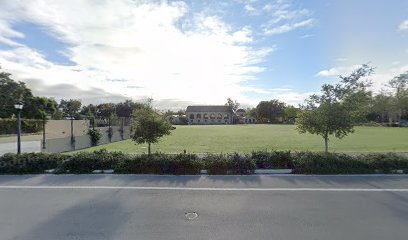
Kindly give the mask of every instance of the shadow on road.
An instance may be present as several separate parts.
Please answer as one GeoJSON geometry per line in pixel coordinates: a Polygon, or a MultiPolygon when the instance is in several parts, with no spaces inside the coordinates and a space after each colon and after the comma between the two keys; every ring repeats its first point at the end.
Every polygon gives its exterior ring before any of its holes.
{"type": "MultiPolygon", "coordinates": [[[[123,203],[115,198],[115,193],[110,196],[100,194],[95,197],[89,198],[81,198],[80,202],[66,208],[62,211],[53,211],[50,209],[46,210],[43,214],[48,214],[49,218],[45,221],[36,223],[34,228],[26,232],[22,235],[15,239],[25,239],[29,240],[36,239],[46,240],[65,239],[113,239],[122,226],[127,223],[131,216],[131,212],[125,210],[123,203]]],[[[23,232],[22,229],[17,232],[23,232]]]]}

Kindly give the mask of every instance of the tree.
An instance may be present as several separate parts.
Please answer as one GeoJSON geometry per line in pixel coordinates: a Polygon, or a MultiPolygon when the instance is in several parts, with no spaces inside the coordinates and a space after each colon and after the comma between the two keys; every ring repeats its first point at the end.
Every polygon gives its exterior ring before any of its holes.
{"type": "Polygon", "coordinates": [[[391,115],[395,111],[393,105],[393,96],[384,92],[382,92],[373,97],[372,101],[371,110],[372,114],[377,118],[376,120],[383,123],[386,122],[387,118],[390,119],[391,115]]]}
{"type": "Polygon", "coordinates": [[[285,107],[283,113],[284,111],[284,117],[288,123],[294,123],[296,118],[298,115],[300,111],[300,109],[295,107],[291,105],[289,105],[285,107]]]}
{"type": "Polygon", "coordinates": [[[235,101],[230,98],[228,98],[227,101],[228,102],[224,105],[227,106],[235,113],[239,107],[240,105],[240,103],[235,100],[235,101]]]}
{"type": "Polygon", "coordinates": [[[132,116],[132,114],[134,111],[144,107],[146,105],[142,103],[133,102],[132,100],[125,100],[127,101],[116,104],[116,113],[118,117],[123,117],[128,118],[132,116]]]}
{"type": "MultiPolygon", "coordinates": [[[[17,102],[21,102],[26,105],[33,96],[30,89],[26,87],[25,83],[21,82],[17,82],[11,79],[11,74],[6,72],[0,72],[0,118],[8,118],[12,117],[15,112],[14,106],[17,102]]],[[[22,117],[29,118],[26,114],[26,108],[23,108],[22,117]]]]}
{"type": "Polygon", "coordinates": [[[361,121],[362,109],[367,108],[367,104],[372,94],[365,89],[371,84],[363,79],[363,78],[372,74],[374,69],[365,64],[347,76],[340,76],[340,82],[335,85],[326,84],[322,86],[321,95],[312,95],[306,102],[306,106],[303,106],[303,110],[299,115],[297,123],[297,128],[300,133],[308,133],[319,135],[323,137],[325,144],[325,156],[328,157],[328,146],[329,136],[333,135],[337,138],[341,139],[354,131],[354,125],[361,121]]]}
{"type": "Polygon", "coordinates": [[[282,102],[278,100],[274,99],[275,100],[266,101],[262,101],[257,105],[256,110],[256,114],[258,121],[265,123],[269,122],[270,123],[277,122],[279,117],[283,117],[284,115],[284,111],[285,103],[282,102]]]}
{"type": "Polygon", "coordinates": [[[58,107],[58,106],[57,102],[53,99],[44,97],[31,97],[29,101],[27,101],[24,107],[25,111],[25,115],[31,117],[29,118],[38,119],[45,119],[47,115],[53,115],[56,111],[58,107]]]}
{"type": "Polygon", "coordinates": [[[256,108],[248,107],[246,110],[246,116],[252,117],[256,118],[256,108]]]}
{"type": "Polygon", "coordinates": [[[71,121],[71,144],[73,147],[74,149],[75,143],[75,139],[73,131],[73,121],[77,116],[79,111],[81,107],[81,101],[79,100],[73,99],[67,100],[61,99],[59,107],[61,108],[63,113],[64,113],[65,117],[68,117],[71,121]]]}
{"type": "Polygon", "coordinates": [[[108,121],[108,136],[110,142],[113,134],[112,129],[112,118],[114,117],[116,105],[112,103],[105,103],[97,106],[97,108],[98,116],[102,117],[106,120],[108,121]]]}
{"type": "Polygon", "coordinates": [[[91,121],[92,129],[95,130],[95,120],[97,113],[97,107],[95,105],[91,104],[90,104],[86,106],[83,106],[80,112],[80,114],[84,116],[91,121]]]}
{"type": "Polygon", "coordinates": [[[395,95],[394,100],[397,118],[397,122],[400,122],[402,116],[407,114],[408,112],[408,71],[395,77],[389,82],[389,84],[395,91],[395,95]]]}
{"type": "Polygon", "coordinates": [[[157,143],[160,138],[166,135],[169,135],[174,128],[171,124],[166,121],[149,107],[145,107],[136,111],[133,115],[133,125],[134,133],[131,139],[138,144],[148,143],[148,154],[151,154],[151,143],[157,143]]]}

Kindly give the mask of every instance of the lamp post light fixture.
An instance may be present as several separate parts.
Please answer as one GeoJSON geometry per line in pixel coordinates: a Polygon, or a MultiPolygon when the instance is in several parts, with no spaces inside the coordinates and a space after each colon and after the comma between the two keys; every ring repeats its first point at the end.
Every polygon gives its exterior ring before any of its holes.
{"type": "Polygon", "coordinates": [[[23,108],[23,104],[20,102],[19,102],[14,105],[14,106],[17,111],[17,154],[21,154],[21,112],[23,108]]]}

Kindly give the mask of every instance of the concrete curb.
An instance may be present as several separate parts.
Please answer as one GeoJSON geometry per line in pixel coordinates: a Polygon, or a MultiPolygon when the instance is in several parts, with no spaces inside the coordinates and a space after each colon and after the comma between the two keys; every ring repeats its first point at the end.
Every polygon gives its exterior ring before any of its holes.
{"type": "Polygon", "coordinates": [[[291,169],[256,169],[255,172],[255,174],[290,174],[294,171],[291,169]]]}

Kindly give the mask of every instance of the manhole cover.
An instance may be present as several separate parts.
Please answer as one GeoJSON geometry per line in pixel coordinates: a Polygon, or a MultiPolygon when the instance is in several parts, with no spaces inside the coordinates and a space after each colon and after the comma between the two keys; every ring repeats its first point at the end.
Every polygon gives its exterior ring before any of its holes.
{"type": "Polygon", "coordinates": [[[197,218],[198,216],[199,215],[195,212],[189,212],[185,214],[186,218],[189,220],[193,220],[197,218]]]}

